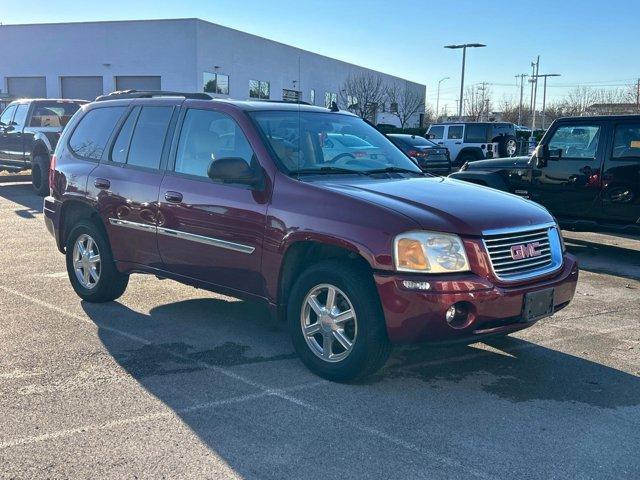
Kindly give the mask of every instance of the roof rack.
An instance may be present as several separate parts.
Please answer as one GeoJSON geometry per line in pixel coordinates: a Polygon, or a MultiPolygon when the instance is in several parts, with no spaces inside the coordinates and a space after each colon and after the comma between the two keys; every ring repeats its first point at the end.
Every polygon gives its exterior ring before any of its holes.
{"type": "Polygon", "coordinates": [[[213,100],[211,96],[205,93],[191,93],[155,90],[123,90],[121,91],[115,91],[105,95],[98,96],[95,100],[96,102],[100,101],[122,99],[148,98],[161,97],[183,97],[186,99],[213,100]]]}
{"type": "Polygon", "coordinates": [[[296,101],[283,100],[271,99],[249,99],[249,101],[256,101],[268,103],[278,103],[293,104],[308,105],[312,105],[308,102],[300,100],[296,101]]]}

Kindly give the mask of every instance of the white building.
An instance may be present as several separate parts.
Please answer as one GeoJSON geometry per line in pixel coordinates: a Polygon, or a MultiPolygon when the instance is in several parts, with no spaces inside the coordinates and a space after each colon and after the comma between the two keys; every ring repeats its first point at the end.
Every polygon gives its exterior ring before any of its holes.
{"type": "MultiPolygon", "coordinates": [[[[277,100],[297,98],[316,105],[324,105],[340,99],[340,90],[348,76],[369,73],[382,76],[384,82],[406,82],[407,88],[414,89],[424,98],[425,86],[392,76],[198,19],[178,19],[174,20],[123,21],[14,25],[0,25],[0,95],[13,98],[22,97],[76,98],[89,99],[116,90],[130,89],[167,90],[190,92],[207,91],[215,96],[239,99],[266,98],[277,100]]],[[[417,126],[421,119],[416,115],[409,126],[417,126]]],[[[381,114],[387,124],[391,117],[381,114]]]]}

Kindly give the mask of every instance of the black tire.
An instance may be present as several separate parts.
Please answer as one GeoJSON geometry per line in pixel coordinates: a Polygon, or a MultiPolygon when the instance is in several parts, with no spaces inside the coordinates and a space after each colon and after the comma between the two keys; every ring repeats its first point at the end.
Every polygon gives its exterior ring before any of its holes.
{"type": "Polygon", "coordinates": [[[33,159],[32,166],[32,185],[36,193],[41,196],[46,196],[49,192],[49,159],[44,155],[39,154],[33,159]]]}
{"type": "Polygon", "coordinates": [[[500,157],[509,157],[517,155],[517,140],[515,136],[509,135],[504,135],[506,136],[501,136],[498,142],[498,152],[500,157]],[[511,142],[515,147],[515,151],[509,153],[509,146],[511,142]]]}
{"type": "Polygon", "coordinates": [[[120,297],[126,289],[129,279],[129,275],[120,273],[116,268],[104,230],[89,220],[82,220],[74,226],[67,237],[66,244],[66,260],[67,272],[72,286],[79,297],[90,303],[99,303],[112,301],[120,297]],[[93,287],[89,288],[82,285],[76,274],[74,267],[74,247],[78,239],[84,235],[89,236],[96,243],[100,259],[99,278],[93,287]]]}
{"type": "Polygon", "coordinates": [[[326,261],[313,266],[304,271],[294,284],[289,297],[287,308],[287,321],[294,348],[304,364],[314,373],[328,380],[339,382],[348,382],[363,378],[374,373],[384,365],[391,351],[391,345],[388,339],[384,317],[377,292],[370,273],[360,268],[336,261],[326,261]],[[351,352],[342,360],[332,363],[322,359],[309,346],[302,331],[301,320],[303,303],[308,293],[321,284],[329,284],[335,286],[347,295],[357,318],[357,334],[351,352]]]}

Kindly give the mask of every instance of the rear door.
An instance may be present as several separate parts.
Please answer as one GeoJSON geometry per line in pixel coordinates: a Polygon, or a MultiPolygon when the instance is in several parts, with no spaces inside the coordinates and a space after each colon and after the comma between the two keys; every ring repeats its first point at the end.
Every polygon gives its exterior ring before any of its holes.
{"type": "Polygon", "coordinates": [[[246,118],[231,110],[225,111],[225,106],[216,106],[217,110],[192,108],[185,109],[177,142],[172,154],[173,164],[163,179],[159,197],[160,219],[158,230],[158,246],[166,269],[173,273],[238,291],[264,296],[264,282],[260,272],[268,195],[245,185],[213,182],[207,174],[210,163],[221,158],[241,158],[254,168],[262,170],[246,133],[253,127],[246,118]]]}
{"type": "Polygon", "coordinates": [[[600,199],[601,169],[605,148],[605,126],[602,121],[594,120],[588,122],[577,120],[559,123],[550,134],[549,139],[544,141],[549,146],[550,156],[546,166],[533,168],[530,191],[531,199],[545,206],[555,215],[568,218],[574,217],[579,218],[597,217],[600,213],[601,204],[600,199]]]}
{"type": "Polygon", "coordinates": [[[11,131],[12,125],[11,125],[17,106],[15,104],[7,107],[0,116],[0,161],[8,161],[10,158],[10,148],[9,150],[10,140],[9,134],[11,131]]]}
{"type": "Polygon", "coordinates": [[[156,232],[158,221],[158,193],[168,152],[170,132],[177,116],[177,111],[181,100],[154,100],[147,103],[141,102],[129,109],[116,129],[110,147],[106,149],[99,166],[91,172],[88,183],[88,190],[98,201],[99,212],[106,226],[115,261],[157,269],[162,267],[157,247],[156,232]]]}
{"type": "Polygon", "coordinates": [[[603,183],[603,220],[628,223],[638,223],[640,219],[640,122],[636,119],[620,121],[614,124],[612,139],[607,149],[602,177],[603,183]]]}

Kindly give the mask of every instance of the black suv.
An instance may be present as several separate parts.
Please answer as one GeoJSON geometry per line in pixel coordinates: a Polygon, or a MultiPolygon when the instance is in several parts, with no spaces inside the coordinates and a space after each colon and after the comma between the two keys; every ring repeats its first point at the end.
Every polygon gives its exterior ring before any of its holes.
{"type": "Polygon", "coordinates": [[[640,115],[563,118],[555,121],[545,134],[533,156],[477,161],[465,164],[459,172],[453,173],[451,177],[495,188],[529,198],[547,207],[565,226],[578,229],[593,230],[624,231],[636,234],[640,233],[640,115]]]}
{"type": "Polygon", "coordinates": [[[48,179],[50,164],[50,157],[54,150],[63,129],[70,119],[85,101],[80,100],[52,99],[22,99],[10,103],[0,115],[0,170],[18,171],[32,168],[32,184],[39,195],[46,195],[49,191],[48,179]]]}

